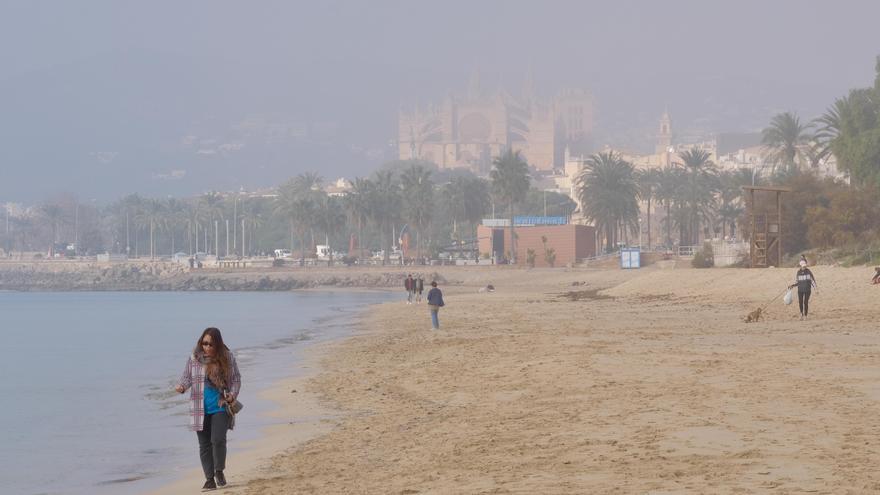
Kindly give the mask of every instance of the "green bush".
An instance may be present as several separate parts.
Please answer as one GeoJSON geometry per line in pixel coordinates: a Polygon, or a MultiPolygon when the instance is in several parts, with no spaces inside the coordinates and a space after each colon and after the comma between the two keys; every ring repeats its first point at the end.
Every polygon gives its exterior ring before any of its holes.
{"type": "Polygon", "coordinates": [[[709,268],[714,267],[714,252],[710,243],[705,243],[701,249],[696,252],[691,263],[694,268],[709,268]]]}
{"type": "Polygon", "coordinates": [[[534,249],[528,248],[527,251],[526,262],[529,267],[534,268],[536,259],[536,252],[534,249]]]}

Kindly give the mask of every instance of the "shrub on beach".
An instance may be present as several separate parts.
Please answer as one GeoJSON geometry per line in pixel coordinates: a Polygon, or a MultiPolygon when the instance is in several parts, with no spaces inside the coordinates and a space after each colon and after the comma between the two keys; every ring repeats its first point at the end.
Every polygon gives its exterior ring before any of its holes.
{"type": "Polygon", "coordinates": [[[710,243],[705,243],[702,248],[695,253],[691,263],[694,268],[709,268],[714,267],[714,252],[710,243]]]}

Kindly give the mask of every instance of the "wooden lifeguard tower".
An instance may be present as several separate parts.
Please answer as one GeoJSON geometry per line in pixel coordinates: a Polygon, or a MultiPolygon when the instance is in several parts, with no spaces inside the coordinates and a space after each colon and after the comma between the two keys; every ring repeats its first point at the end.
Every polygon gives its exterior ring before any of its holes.
{"type": "Polygon", "coordinates": [[[783,237],[782,220],[782,193],[792,191],[788,188],[757,186],[743,186],[746,202],[750,231],[750,267],[760,267],[779,266],[783,257],[782,241],[783,237]]]}

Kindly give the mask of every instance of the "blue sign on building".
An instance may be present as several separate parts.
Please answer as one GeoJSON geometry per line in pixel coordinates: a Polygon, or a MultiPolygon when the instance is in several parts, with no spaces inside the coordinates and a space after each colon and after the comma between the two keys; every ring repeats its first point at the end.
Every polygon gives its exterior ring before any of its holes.
{"type": "Polygon", "coordinates": [[[568,218],[561,216],[554,217],[536,216],[515,216],[514,221],[515,225],[564,225],[568,224],[568,218]]]}

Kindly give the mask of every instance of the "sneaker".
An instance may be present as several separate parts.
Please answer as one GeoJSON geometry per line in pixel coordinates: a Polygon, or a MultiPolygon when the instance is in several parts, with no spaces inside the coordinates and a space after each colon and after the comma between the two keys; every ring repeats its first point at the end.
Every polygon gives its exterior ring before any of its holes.
{"type": "Polygon", "coordinates": [[[802,321],[806,318],[802,315],[800,315],[799,320],[802,321]]]}
{"type": "Polygon", "coordinates": [[[215,473],[215,477],[217,486],[222,487],[226,486],[227,483],[224,474],[222,470],[220,471],[216,471],[215,473]]]}
{"type": "Polygon", "coordinates": [[[215,482],[213,478],[211,479],[207,479],[202,488],[202,491],[207,491],[214,490],[217,488],[217,484],[215,482]]]}

